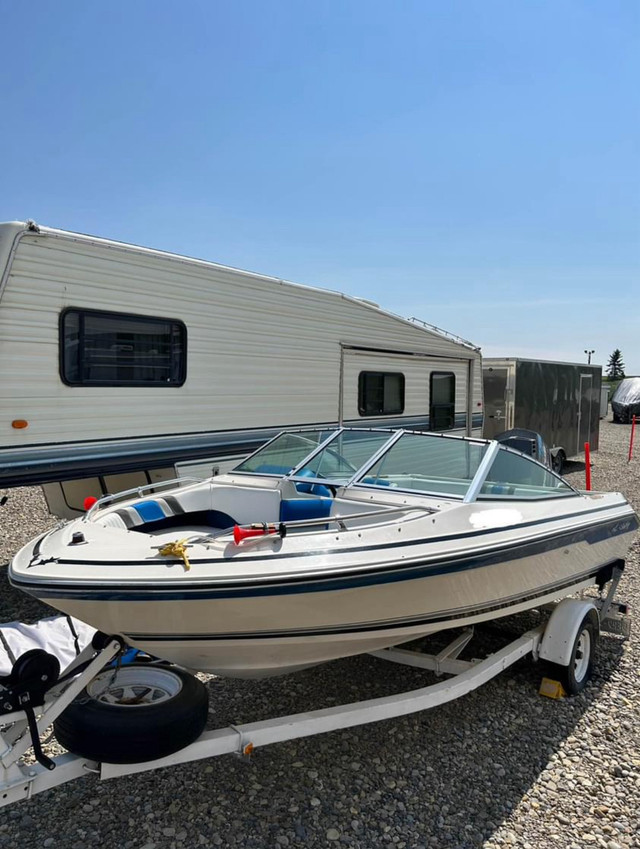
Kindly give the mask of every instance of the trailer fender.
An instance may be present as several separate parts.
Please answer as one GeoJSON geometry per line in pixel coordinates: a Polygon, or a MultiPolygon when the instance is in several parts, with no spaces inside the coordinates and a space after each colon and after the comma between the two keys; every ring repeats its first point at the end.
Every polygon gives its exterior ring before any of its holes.
{"type": "Polygon", "coordinates": [[[600,622],[597,609],[593,601],[585,599],[566,598],[561,601],[553,611],[545,629],[538,654],[540,659],[562,666],[566,666],[570,663],[572,650],[581,625],[587,615],[591,619],[598,635],[600,622]]]}

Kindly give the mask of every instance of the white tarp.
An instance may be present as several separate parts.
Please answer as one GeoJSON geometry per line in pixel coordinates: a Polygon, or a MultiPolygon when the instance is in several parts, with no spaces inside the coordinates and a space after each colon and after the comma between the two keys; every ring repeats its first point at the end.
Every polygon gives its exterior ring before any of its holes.
{"type": "Polygon", "coordinates": [[[16,621],[0,625],[0,675],[9,675],[16,659],[31,649],[42,649],[56,656],[60,662],[62,672],[90,642],[96,630],[80,620],[62,615],[43,619],[31,626],[16,621]]]}
{"type": "Polygon", "coordinates": [[[640,403],[640,377],[625,378],[617,387],[611,399],[611,401],[623,406],[640,403]]]}

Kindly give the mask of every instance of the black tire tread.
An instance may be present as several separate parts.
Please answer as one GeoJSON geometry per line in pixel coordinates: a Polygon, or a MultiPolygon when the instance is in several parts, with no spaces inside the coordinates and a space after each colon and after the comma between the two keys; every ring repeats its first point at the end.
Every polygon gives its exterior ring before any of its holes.
{"type": "MultiPolygon", "coordinates": [[[[205,727],[208,711],[208,697],[206,688],[195,676],[177,667],[170,667],[171,672],[181,678],[183,688],[169,701],[128,710],[121,706],[105,704],[92,699],[84,689],[54,723],[55,734],[60,744],[73,753],[98,762],[121,763],[140,763],[167,756],[183,748],[199,737],[205,727]]],[[[148,667],[148,664],[130,664],[129,668],[136,665],[148,667]]]]}

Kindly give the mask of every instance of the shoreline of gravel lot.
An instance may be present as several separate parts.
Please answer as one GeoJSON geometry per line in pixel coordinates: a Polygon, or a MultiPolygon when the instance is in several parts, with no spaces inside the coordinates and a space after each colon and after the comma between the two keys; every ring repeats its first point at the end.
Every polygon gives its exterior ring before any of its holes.
{"type": "MultiPolygon", "coordinates": [[[[347,846],[362,849],[373,847],[471,849],[517,846],[527,849],[640,848],[640,626],[634,622],[630,641],[606,634],[601,637],[593,679],[581,695],[556,701],[537,696],[541,669],[526,658],[471,694],[443,707],[397,719],[266,747],[247,759],[225,756],[103,783],[91,775],[0,811],[0,847],[71,849],[189,849],[201,846],[231,846],[246,849],[347,846]]],[[[255,720],[407,690],[429,682],[424,673],[368,657],[339,661],[279,679],[244,681],[202,676],[210,691],[210,728],[255,720]]],[[[601,421],[600,450],[593,455],[592,488],[622,491],[640,512],[640,456],[626,464],[630,427],[601,421]]],[[[39,488],[10,490],[8,503],[0,509],[0,565],[23,544],[53,523],[39,488]]],[[[0,601],[0,623],[16,619],[32,622],[53,611],[9,586],[4,575],[0,601]]],[[[630,603],[633,613],[640,608],[640,541],[635,539],[617,597],[630,603]]],[[[584,464],[568,463],[565,477],[578,488],[584,486],[584,464]]],[[[515,620],[502,620],[496,634],[480,635],[488,648],[515,620]]],[[[51,740],[44,751],[58,753],[61,749],[51,740]]]]}

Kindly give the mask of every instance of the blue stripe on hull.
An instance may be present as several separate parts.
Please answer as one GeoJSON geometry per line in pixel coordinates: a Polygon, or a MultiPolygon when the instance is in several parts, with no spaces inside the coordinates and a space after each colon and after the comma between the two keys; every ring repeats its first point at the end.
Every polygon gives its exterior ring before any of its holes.
{"type": "Polygon", "coordinates": [[[421,616],[392,620],[380,620],[366,623],[346,624],[323,629],[302,629],[270,632],[262,631],[254,631],[249,633],[235,632],[223,634],[156,634],[127,632],[126,637],[138,641],[163,643],[170,642],[212,642],[228,640],[242,640],[269,639],[324,636],[354,633],[362,633],[428,625],[486,615],[493,612],[506,611],[523,603],[547,597],[553,593],[563,591],[589,579],[594,581],[599,572],[611,564],[605,563],[567,580],[548,585],[528,594],[493,602],[477,608],[461,608],[427,616],[421,616]]]}

